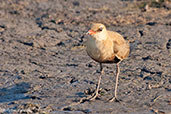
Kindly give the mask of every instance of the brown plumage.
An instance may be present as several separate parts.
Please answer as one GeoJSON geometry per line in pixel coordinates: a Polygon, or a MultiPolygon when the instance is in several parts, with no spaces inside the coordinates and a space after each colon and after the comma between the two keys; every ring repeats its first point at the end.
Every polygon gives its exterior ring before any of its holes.
{"type": "MultiPolygon", "coordinates": [[[[90,36],[87,40],[86,45],[86,50],[88,55],[94,60],[99,63],[100,63],[100,70],[102,75],[103,71],[102,63],[116,63],[117,66],[116,77],[115,91],[114,96],[110,101],[117,100],[116,98],[117,96],[117,88],[119,72],[120,72],[119,67],[119,63],[124,59],[128,57],[129,53],[130,50],[129,45],[125,40],[119,33],[111,31],[108,31],[104,25],[99,23],[94,23],[91,28],[92,29],[88,31],[88,34],[92,36],[90,39],[90,36]]],[[[93,100],[98,96],[98,92],[99,88],[101,79],[101,75],[100,74],[98,85],[96,91],[94,95],[90,100],[93,100]]]]}

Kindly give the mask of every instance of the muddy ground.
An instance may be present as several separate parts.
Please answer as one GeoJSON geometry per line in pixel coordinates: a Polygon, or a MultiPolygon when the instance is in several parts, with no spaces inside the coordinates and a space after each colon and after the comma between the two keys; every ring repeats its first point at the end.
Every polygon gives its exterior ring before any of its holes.
{"type": "Polygon", "coordinates": [[[33,113],[58,114],[82,114],[86,113],[97,114],[171,114],[171,24],[171,1],[167,0],[145,0],[86,0],[0,0],[0,113],[8,113],[12,114],[25,113],[29,114],[33,113]],[[109,30],[116,31],[123,35],[125,39],[129,41],[131,46],[131,52],[129,58],[120,63],[121,71],[119,79],[118,97],[122,102],[114,102],[110,103],[106,101],[112,97],[115,81],[115,65],[109,64],[105,64],[105,73],[102,78],[100,96],[93,102],[86,101],[78,104],[80,99],[89,96],[92,91],[95,90],[99,74],[97,71],[99,67],[98,63],[94,62],[86,53],[84,44],[88,36],[83,36],[89,28],[91,22],[100,22],[106,25],[109,30]]]}

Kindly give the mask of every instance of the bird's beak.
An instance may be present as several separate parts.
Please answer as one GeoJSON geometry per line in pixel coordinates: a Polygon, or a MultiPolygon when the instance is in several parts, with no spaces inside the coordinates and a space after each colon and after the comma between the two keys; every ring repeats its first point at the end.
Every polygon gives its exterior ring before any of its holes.
{"type": "Polygon", "coordinates": [[[92,30],[89,30],[86,34],[92,35],[97,33],[96,32],[92,30]]]}

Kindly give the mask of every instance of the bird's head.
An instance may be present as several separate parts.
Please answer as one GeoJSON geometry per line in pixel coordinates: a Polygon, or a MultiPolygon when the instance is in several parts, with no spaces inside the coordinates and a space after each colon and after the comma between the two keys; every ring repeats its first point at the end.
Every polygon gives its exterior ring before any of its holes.
{"type": "Polygon", "coordinates": [[[106,28],[103,24],[99,23],[93,23],[91,29],[86,33],[90,35],[91,35],[98,40],[105,40],[107,37],[107,32],[106,28]]]}

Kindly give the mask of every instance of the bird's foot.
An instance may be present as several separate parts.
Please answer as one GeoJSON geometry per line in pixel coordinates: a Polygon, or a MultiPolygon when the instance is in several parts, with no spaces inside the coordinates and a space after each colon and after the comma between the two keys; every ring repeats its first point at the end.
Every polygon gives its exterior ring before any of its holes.
{"type": "Polygon", "coordinates": [[[93,101],[94,100],[98,97],[98,93],[94,93],[91,97],[90,99],[89,97],[89,101],[93,101]]]}
{"type": "Polygon", "coordinates": [[[89,95],[83,100],[89,101],[92,101],[96,99],[99,95],[99,90],[101,90],[101,87],[100,89],[93,91],[95,90],[87,89],[89,90],[85,91],[85,94],[89,95]]]}
{"type": "Polygon", "coordinates": [[[117,97],[112,97],[113,98],[109,99],[109,103],[110,102],[116,101],[114,102],[120,102],[119,98],[118,100],[117,97]]]}
{"type": "Polygon", "coordinates": [[[91,101],[95,100],[98,96],[99,94],[95,92],[96,93],[94,93],[90,96],[86,98],[86,101],[91,101]]]}

